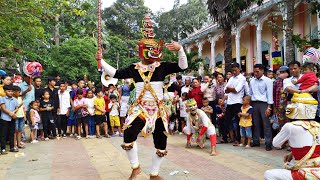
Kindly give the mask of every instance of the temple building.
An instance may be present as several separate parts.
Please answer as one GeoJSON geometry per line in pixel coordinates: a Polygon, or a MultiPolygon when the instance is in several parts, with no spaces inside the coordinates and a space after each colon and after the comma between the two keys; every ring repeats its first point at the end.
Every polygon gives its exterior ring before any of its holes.
{"type": "MultiPolygon", "coordinates": [[[[282,0],[265,0],[261,6],[255,5],[244,11],[239,20],[236,27],[233,28],[232,35],[232,55],[233,61],[238,62],[241,66],[244,72],[252,72],[254,63],[261,63],[275,69],[281,65],[286,64],[284,59],[286,51],[285,50],[285,31],[273,28],[271,26],[283,27],[283,23],[286,19],[286,9],[282,0]]],[[[197,30],[181,41],[187,52],[196,51],[197,52],[197,58],[203,58],[210,68],[214,68],[220,65],[224,70],[224,59],[225,39],[223,30],[215,23],[209,23],[201,29],[197,30]]],[[[319,39],[320,21],[318,14],[311,14],[309,11],[310,4],[306,3],[306,1],[297,1],[295,5],[294,24],[293,34],[300,34],[302,37],[311,35],[312,39],[319,39]]],[[[295,48],[295,59],[301,62],[302,60],[303,52],[300,52],[298,48],[295,48]]]]}

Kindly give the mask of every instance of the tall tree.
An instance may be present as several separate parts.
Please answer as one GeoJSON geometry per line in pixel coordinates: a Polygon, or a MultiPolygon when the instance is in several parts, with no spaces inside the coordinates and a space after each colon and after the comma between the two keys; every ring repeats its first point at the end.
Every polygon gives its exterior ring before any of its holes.
{"type": "Polygon", "coordinates": [[[293,35],[294,17],[294,9],[295,1],[291,0],[284,0],[285,5],[287,10],[287,18],[285,22],[284,21],[285,25],[284,27],[286,32],[286,36],[285,59],[287,63],[288,63],[295,60],[295,49],[293,39],[293,35]]]}
{"type": "Polygon", "coordinates": [[[144,5],[144,0],[117,0],[114,4],[104,10],[104,12],[102,18],[105,22],[107,29],[111,31],[109,32],[114,35],[120,35],[125,37],[129,39],[138,39],[141,37],[140,33],[140,29],[142,21],[145,17],[146,15],[151,14],[151,10],[145,6],[144,5]]]}
{"type": "Polygon", "coordinates": [[[232,26],[236,25],[243,11],[249,8],[252,4],[256,3],[261,4],[263,0],[207,0],[208,9],[210,14],[214,21],[218,23],[224,31],[225,35],[225,48],[224,52],[225,66],[225,72],[226,72],[230,69],[230,65],[232,62],[232,37],[231,33],[232,29],[232,26]]]}
{"type": "Polygon", "coordinates": [[[167,12],[161,12],[155,15],[156,17],[157,26],[155,30],[156,34],[157,34],[158,38],[164,39],[168,41],[172,39],[176,40],[180,40],[187,37],[187,35],[191,33],[196,29],[200,29],[207,20],[208,16],[208,12],[207,11],[204,3],[200,0],[189,0],[187,4],[180,5],[180,1],[176,0],[174,4],[173,9],[167,12]]]}

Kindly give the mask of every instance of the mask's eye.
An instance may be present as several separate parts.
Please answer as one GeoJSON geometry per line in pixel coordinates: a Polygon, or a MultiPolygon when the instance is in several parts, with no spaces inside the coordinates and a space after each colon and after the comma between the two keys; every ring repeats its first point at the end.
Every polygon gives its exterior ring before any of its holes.
{"type": "Polygon", "coordinates": [[[151,48],[148,49],[152,51],[153,49],[153,48],[152,46],[151,48]]]}

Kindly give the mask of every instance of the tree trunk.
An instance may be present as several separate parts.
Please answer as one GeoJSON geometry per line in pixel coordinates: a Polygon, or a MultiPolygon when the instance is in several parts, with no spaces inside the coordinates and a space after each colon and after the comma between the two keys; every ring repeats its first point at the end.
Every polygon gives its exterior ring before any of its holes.
{"type": "Polygon", "coordinates": [[[225,73],[226,73],[231,70],[231,67],[230,66],[232,62],[232,37],[231,33],[232,29],[231,25],[228,26],[224,28],[225,38],[225,48],[224,52],[225,68],[225,73]]]}
{"type": "Polygon", "coordinates": [[[290,0],[286,0],[287,12],[287,18],[285,30],[286,32],[286,52],[285,59],[287,63],[290,63],[291,61],[295,61],[295,51],[294,44],[292,38],[293,34],[294,16],[294,9],[295,1],[290,0]]]}
{"type": "Polygon", "coordinates": [[[57,15],[55,17],[56,24],[55,27],[55,33],[54,38],[56,47],[57,46],[59,46],[60,41],[59,26],[59,17],[61,16],[57,15]]]}

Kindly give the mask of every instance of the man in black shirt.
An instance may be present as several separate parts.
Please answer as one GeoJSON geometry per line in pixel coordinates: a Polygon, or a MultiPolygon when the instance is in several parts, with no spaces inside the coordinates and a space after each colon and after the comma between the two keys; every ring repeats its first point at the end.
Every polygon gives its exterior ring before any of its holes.
{"type": "Polygon", "coordinates": [[[42,88],[41,86],[41,82],[42,84],[41,78],[38,76],[33,79],[34,83],[35,91],[35,100],[39,102],[40,102],[40,100],[42,97],[44,90],[43,86],[42,88]]]}
{"type": "Polygon", "coordinates": [[[48,84],[46,89],[44,89],[50,93],[50,99],[52,103],[53,101],[54,109],[52,111],[54,122],[58,122],[56,121],[57,117],[57,113],[59,106],[60,108],[59,102],[58,89],[55,88],[55,86],[56,82],[54,77],[48,77],[48,84]]]}

